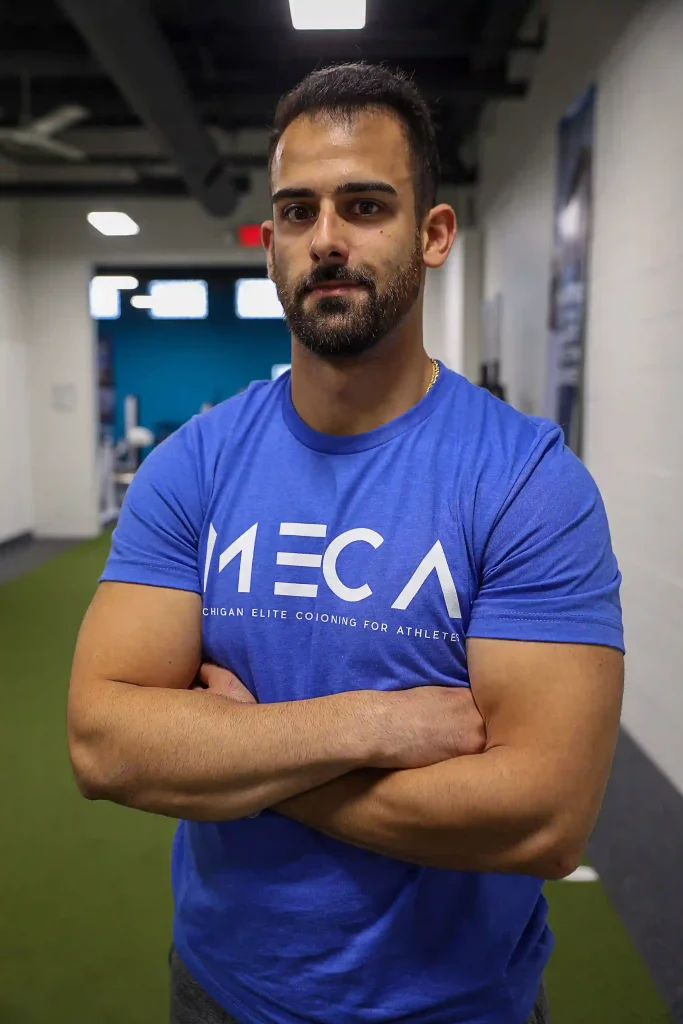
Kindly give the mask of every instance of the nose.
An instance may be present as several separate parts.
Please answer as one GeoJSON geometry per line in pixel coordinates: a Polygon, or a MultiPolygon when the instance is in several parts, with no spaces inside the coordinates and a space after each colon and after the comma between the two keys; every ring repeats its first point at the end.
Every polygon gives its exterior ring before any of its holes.
{"type": "Polygon", "coordinates": [[[311,243],[309,253],[311,261],[315,264],[345,265],[349,258],[349,247],[345,236],[343,219],[339,217],[333,204],[321,206],[315,225],[315,229],[311,243]]]}

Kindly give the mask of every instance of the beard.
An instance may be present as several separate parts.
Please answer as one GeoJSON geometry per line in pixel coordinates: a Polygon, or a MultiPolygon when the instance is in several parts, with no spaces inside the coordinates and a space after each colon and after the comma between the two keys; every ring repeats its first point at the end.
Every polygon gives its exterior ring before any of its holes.
{"type": "Polygon", "coordinates": [[[292,284],[287,280],[274,254],[272,272],[278,296],[284,310],[287,323],[292,333],[304,346],[317,355],[333,357],[355,357],[372,348],[404,319],[417,300],[422,282],[423,266],[421,241],[418,237],[408,258],[401,264],[381,292],[370,268],[364,265],[355,270],[339,265],[318,266],[310,275],[292,284]],[[366,291],[351,296],[331,296],[306,303],[310,290],[322,282],[337,282],[363,286],[366,291]]]}

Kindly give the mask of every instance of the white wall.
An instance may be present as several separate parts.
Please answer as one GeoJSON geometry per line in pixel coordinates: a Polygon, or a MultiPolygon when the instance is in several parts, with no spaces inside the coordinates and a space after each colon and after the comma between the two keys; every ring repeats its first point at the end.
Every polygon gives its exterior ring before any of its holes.
{"type": "Polygon", "coordinates": [[[628,652],[628,679],[623,722],[683,793],[683,688],[681,684],[683,599],[683,211],[681,200],[683,167],[683,0],[655,0],[635,21],[603,67],[596,143],[595,210],[587,373],[586,460],[602,485],[624,577],[623,595],[628,652]]]}
{"type": "Polygon", "coordinates": [[[479,322],[481,305],[481,256],[479,231],[469,228],[459,231],[449,258],[441,269],[428,271],[425,293],[424,320],[424,343],[428,354],[443,361],[445,365],[473,380],[477,379],[478,367],[479,322]]]}
{"type": "Polygon", "coordinates": [[[501,371],[511,403],[527,412],[539,415],[544,412],[550,262],[553,233],[552,221],[555,191],[557,124],[573,100],[600,75],[602,63],[643,0],[553,0],[548,44],[534,68],[530,94],[525,101],[506,101],[487,113],[484,124],[492,126],[480,138],[480,205],[484,242],[484,293],[488,299],[500,291],[502,298],[501,371]]]}
{"type": "Polygon", "coordinates": [[[94,268],[111,264],[263,264],[262,252],[238,249],[232,234],[235,224],[263,218],[269,209],[265,175],[255,175],[255,188],[242,202],[230,222],[213,219],[190,200],[114,200],[24,201],[22,212],[22,246],[24,255],[26,308],[25,317],[26,340],[30,351],[30,383],[33,484],[35,500],[35,531],[38,536],[85,537],[99,533],[95,329],[88,310],[88,284],[94,268]],[[122,209],[141,225],[138,236],[115,238],[103,237],[87,223],[86,214],[93,209],[122,209]]]}
{"type": "Polygon", "coordinates": [[[24,342],[21,309],[22,268],[20,254],[20,208],[18,203],[0,203],[0,543],[32,530],[31,483],[31,458],[29,434],[27,355],[24,342]]]}
{"type": "Polygon", "coordinates": [[[624,724],[648,754],[683,792],[683,689],[679,680],[683,654],[680,625],[683,614],[683,401],[683,206],[679,195],[683,171],[683,0],[653,0],[646,4],[620,0],[555,0],[552,10],[550,46],[539,62],[529,102],[499,110],[495,132],[483,141],[482,221],[485,238],[485,288],[488,294],[503,292],[503,354],[505,379],[513,402],[535,413],[543,410],[548,300],[558,121],[571,101],[593,80],[597,83],[594,222],[587,339],[585,457],[605,499],[624,580],[622,593],[628,653],[624,724]]]}

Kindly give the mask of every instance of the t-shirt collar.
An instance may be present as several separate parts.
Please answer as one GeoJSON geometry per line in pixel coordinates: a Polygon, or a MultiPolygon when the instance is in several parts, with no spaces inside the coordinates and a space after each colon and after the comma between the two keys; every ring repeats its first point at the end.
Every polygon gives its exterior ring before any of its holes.
{"type": "Polygon", "coordinates": [[[440,369],[439,375],[433,386],[419,402],[402,415],[371,431],[353,435],[330,435],[316,431],[303,421],[293,405],[291,393],[291,370],[282,375],[283,399],[283,415],[287,426],[291,432],[302,444],[316,451],[331,454],[353,454],[374,448],[384,444],[420,424],[440,405],[457,380],[457,375],[439,363],[440,369]]]}

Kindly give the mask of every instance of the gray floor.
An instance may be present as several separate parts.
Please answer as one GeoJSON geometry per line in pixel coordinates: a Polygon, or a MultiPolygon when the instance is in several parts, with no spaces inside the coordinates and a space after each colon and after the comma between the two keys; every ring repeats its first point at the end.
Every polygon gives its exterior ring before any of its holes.
{"type": "Polygon", "coordinates": [[[676,1024],[683,1024],[683,797],[629,736],[622,731],[606,796],[598,822],[589,846],[589,857],[618,913],[670,1010],[676,1024]]]}
{"type": "Polygon", "coordinates": [[[17,577],[36,568],[49,559],[72,547],[79,542],[74,540],[36,540],[29,535],[0,545],[0,584],[17,577]]]}

